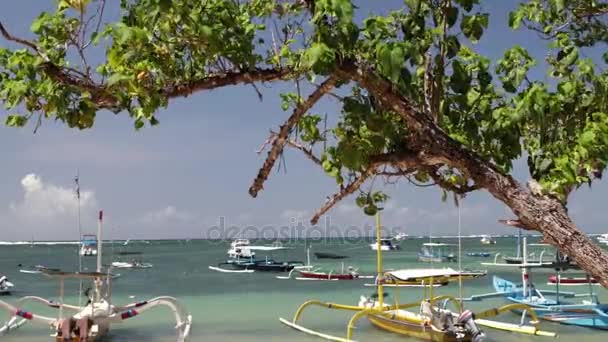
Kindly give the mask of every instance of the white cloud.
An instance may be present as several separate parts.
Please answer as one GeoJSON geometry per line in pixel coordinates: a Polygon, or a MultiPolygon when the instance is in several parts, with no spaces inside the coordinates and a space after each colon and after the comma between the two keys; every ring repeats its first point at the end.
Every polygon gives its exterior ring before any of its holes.
{"type": "Polygon", "coordinates": [[[169,205],[159,210],[153,211],[144,214],[140,220],[141,222],[151,224],[156,223],[179,222],[186,222],[191,221],[195,219],[195,215],[188,212],[179,210],[175,206],[169,205]]]}
{"type": "MultiPolygon", "coordinates": [[[[77,216],[78,204],[75,188],[66,187],[44,182],[40,176],[33,173],[29,173],[21,179],[21,183],[23,191],[23,197],[20,201],[9,204],[10,211],[18,220],[27,222],[38,223],[43,222],[48,225],[68,218],[72,219],[77,216]]],[[[81,210],[86,212],[96,207],[96,200],[94,192],[80,190],[80,200],[81,210]]]]}

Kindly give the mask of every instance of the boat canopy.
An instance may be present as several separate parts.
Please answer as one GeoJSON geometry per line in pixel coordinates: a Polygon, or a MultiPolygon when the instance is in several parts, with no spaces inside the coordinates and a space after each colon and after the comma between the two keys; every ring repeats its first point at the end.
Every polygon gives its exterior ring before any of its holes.
{"type": "Polygon", "coordinates": [[[459,275],[459,272],[453,269],[449,268],[445,268],[441,269],[406,269],[398,270],[387,272],[389,275],[400,280],[404,281],[425,278],[432,278],[447,277],[459,275]]]}
{"type": "Polygon", "coordinates": [[[82,242],[83,245],[88,246],[93,246],[97,244],[97,236],[95,235],[83,235],[82,242]]]}

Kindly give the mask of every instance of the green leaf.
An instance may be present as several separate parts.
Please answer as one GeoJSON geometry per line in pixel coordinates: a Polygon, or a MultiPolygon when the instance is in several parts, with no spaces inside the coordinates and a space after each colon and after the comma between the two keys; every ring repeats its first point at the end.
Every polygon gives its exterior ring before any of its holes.
{"type": "Polygon", "coordinates": [[[112,75],[107,79],[107,85],[110,86],[111,86],[120,82],[133,79],[133,77],[117,73],[116,73],[112,75]]]}
{"type": "Polygon", "coordinates": [[[10,127],[22,127],[26,125],[27,121],[27,117],[22,115],[14,114],[10,114],[12,115],[8,115],[5,124],[10,127]]]}
{"type": "Polygon", "coordinates": [[[467,38],[473,42],[478,42],[483,34],[484,29],[488,27],[489,16],[486,12],[485,14],[469,15],[463,16],[461,23],[461,29],[463,33],[467,38]]]}
{"type": "Polygon", "coordinates": [[[447,23],[450,28],[457,22],[459,12],[457,7],[448,7],[446,12],[447,23]]]}

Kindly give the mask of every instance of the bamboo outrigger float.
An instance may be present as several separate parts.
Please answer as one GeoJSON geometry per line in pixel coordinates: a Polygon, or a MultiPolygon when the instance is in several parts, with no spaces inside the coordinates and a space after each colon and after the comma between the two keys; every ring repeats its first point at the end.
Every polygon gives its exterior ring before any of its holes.
{"type": "MultiPolygon", "coordinates": [[[[10,320],[0,327],[0,336],[13,331],[28,322],[34,322],[48,325],[53,331],[52,336],[54,341],[61,342],[69,341],[78,342],[88,342],[102,340],[109,331],[111,324],[120,323],[158,306],[164,306],[169,307],[175,316],[176,324],[177,342],[184,342],[189,335],[192,322],[192,318],[175,298],[164,296],[124,305],[115,305],[112,301],[112,280],[114,276],[109,272],[101,272],[102,250],[102,245],[100,242],[97,246],[97,272],[65,272],[55,269],[40,268],[37,272],[51,279],[59,280],[59,301],[52,301],[36,296],[29,296],[19,299],[15,306],[0,300],[0,311],[6,311],[10,316],[10,320]],[[70,279],[83,280],[88,280],[92,282],[92,291],[84,291],[89,301],[84,305],[69,305],[64,302],[64,295],[65,281],[70,279]],[[51,317],[40,315],[23,309],[27,302],[41,304],[57,310],[57,317],[51,317]]],[[[98,240],[101,241],[102,211],[99,212],[98,240]]]]}
{"type": "MultiPolygon", "coordinates": [[[[433,296],[433,285],[436,279],[440,280],[450,276],[443,269],[411,270],[405,270],[399,271],[399,276],[402,281],[411,281],[423,279],[426,285],[424,296],[420,302],[406,303],[399,303],[397,291],[395,296],[396,301],[393,305],[385,302],[382,260],[381,248],[377,248],[377,292],[372,298],[361,296],[358,305],[348,305],[311,300],[304,303],[299,307],[291,321],[280,317],[280,322],[292,328],[304,333],[331,341],[353,341],[353,333],[355,325],[359,319],[365,317],[375,326],[383,330],[428,341],[439,341],[443,342],[458,341],[472,341],[477,342],[485,340],[485,334],[476,326],[482,326],[494,329],[532,335],[556,337],[556,333],[540,330],[538,326],[539,320],[535,313],[528,305],[520,304],[510,304],[500,308],[495,308],[474,314],[470,311],[463,308],[459,300],[451,296],[433,296]],[[304,311],[308,306],[321,306],[329,309],[350,311],[355,312],[347,326],[346,337],[341,337],[325,334],[302,326],[297,323],[304,311]],[[531,316],[530,326],[523,324],[524,314],[521,325],[493,321],[485,319],[515,309],[521,310],[531,316]],[[457,312],[450,311],[446,307],[450,301],[455,307],[457,312]]],[[[380,218],[376,216],[378,242],[380,240],[380,218]]]]}

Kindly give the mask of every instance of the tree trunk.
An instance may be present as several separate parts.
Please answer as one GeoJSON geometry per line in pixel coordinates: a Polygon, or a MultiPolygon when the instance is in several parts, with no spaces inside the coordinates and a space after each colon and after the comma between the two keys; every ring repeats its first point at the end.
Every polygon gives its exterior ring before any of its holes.
{"type": "Polygon", "coordinates": [[[359,69],[349,66],[340,69],[340,75],[346,79],[352,79],[365,88],[385,106],[400,114],[410,131],[416,135],[416,148],[420,148],[433,158],[439,157],[445,160],[445,164],[457,168],[463,172],[479,186],[488,190],[493,196],[507,205],[525,226],[543,234],[545,241],[569,256],[584,270],[595,277],[604,287],[608,287],[608,254],[577,228],[570,219],[563,205],[559,200],[545,195],[533,193],[509,175],[504,175],[490,162],[483,159],[460,143],[451,138],[427,115],[421,112],[395,90],[391,83],[380,77],[371,69],[359,69]]]}

